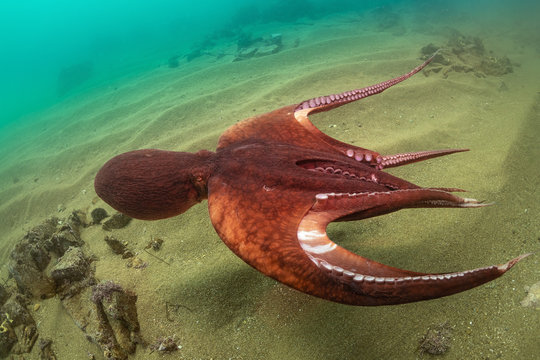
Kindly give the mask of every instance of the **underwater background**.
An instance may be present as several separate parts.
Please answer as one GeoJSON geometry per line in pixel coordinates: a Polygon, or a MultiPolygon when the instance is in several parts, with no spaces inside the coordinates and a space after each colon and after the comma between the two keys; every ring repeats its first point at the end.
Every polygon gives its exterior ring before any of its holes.
{"type": "Polygon", "coordinates": [[[536,1],[341,1],[337,3],[316,0],[222,1],[31,1],[5,1],[0,3],[0,358],[23,353],[25,358],[94,359],[113,358],[160,359],[166,351],[173,359],[537,359],[540,355],[540,145],[540,4],[536,1]],[[116,212],[94,194],[93,176],[108,159],[120,153],[145,147],[179,151],[214,150],[221,133],[237,121],[320,95],[330,94],[371,85],[407,72],[440,48],[439,56],[420,74],[379,95],[311,118],[316,126],[334,138],[386,154],[444,148],[470,148],[466,152],[389,171],[420,186],[449,186],[468,189],[470,196],[496,204],[482,209],[411,209],[359,222],[332,224],[327,231],[333,240],[356,253],[399,268],[436,273],[462,270],[502,263],[523,253],[536,252],[502,277],[481,287],[446,298],[397,306],[357,307],[335,304],[297,292],[257,272],[234,255],[221,241],[211,225],[205,201],[178,217],[154,222],[134,221],[105,230],[94,217],[103,210],[110,216],[116,212]],[[107,287],[113,283],[136,295],[138,330],[129,329],[132,347],[122,355],[107,353],[107,342],[99,338],[100,328],[82,315],[87,309],[94,280],[107,287]],[[78,245],[89,260],[92,279],[81,292],[55,294],[48,286],[64,244],[78,245]],[[36,256],[34,240],[53,245],[36,256]],[[65,230],[78,221],[76,231],[65,230]]]}

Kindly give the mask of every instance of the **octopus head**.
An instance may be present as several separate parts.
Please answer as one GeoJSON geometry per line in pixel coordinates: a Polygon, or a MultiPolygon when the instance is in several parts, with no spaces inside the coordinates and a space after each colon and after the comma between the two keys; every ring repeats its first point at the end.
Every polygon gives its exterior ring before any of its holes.
{"type": "Polygon", "coordinates": [[[146,220],[155,220],[175,216],[184,212],[197,203],[207,198],[207,181],[211,172],[212,157],[213,153],[205,150],[193,153],[166,151],[151,149],[144,149],[121,154],[113,158],[103,165],[95,177],[94,186],[97,194],[114,209],[134,218],[146,220]]]}

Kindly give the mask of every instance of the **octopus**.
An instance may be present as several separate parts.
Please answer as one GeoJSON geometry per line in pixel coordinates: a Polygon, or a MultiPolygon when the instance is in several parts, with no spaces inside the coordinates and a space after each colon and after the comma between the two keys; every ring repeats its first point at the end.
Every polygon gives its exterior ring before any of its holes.
{"type": "Polygon", "coordinates": [[[219,138],[216,151],[201,150],[195,153],[145,149],[123,153],[106,162],[96,175],[94,184],[97,194],[115,210],[137,219],[156,220],[177,216],[207,198],[210,219],[218,235],[229,248],[245,262],[264,274],[301,292],[335,302],[352,305],[380,305],[399,304],[437,298],[465,291],[497,278],[529,254],[524,254],[503,264],[456,272],[435,274],[415,272],[388,266],[349,251],[333,242],[327,235],[327,227],[330,222],[360,220],[394,212],[406,208],[478,208],[489,204],[470,198],[458,197],[452,193],[464,191],[456,188],[424,188],[387,173],[385,169],[468,150],[464,149],[450,149],[381,155],[377,152],[342,142],[323,133],[308,119],[309,115],[330,110],[379,93],[411,77],[429,64],[433,57],[404,75],[370,86],[337,94],[317,97],[244,120],[228,128],[219,138]]]}

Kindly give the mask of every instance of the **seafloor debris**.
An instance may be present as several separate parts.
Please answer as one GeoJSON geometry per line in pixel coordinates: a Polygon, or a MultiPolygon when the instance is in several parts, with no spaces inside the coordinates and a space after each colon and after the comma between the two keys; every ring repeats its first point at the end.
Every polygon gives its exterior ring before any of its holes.
{"type": "Polygon", "coordinates": [[[540,282],[538,282],[530,286],[526,286],[525,289],[527,293],[526,297],[520,302],[521,305],[525,307],[530,307],[536,310],[540,310],[540,282]]]}
{"type": "Polygon", "coordinates": [[[174,336],[161,337],[156,340],[150,347],[151,352],[157,351],[166,353],[176,351],[182,348],[182,346],[177,344],[175,340],[175,336],[173,335],[174,336]]]}
{"type": "Polygon", "coordinates": [[[481,38],[463,35],[455,30],[445,45],[441,46],[433,44],[429,44],[421,49],[421,58],[425,60],[432,55],[438,50],[430,66],[422,71],[427,76],[436,73],[441,73],[444,78],[447,78],[451,72],[471,73],[478,77],[495,76],[501,76],[505,74],[513,72],[513,64],[506,56],[498,57],[491,51],[486,50],[481,38]]]}
{"type": "Polygon", "coordinates": [[[126,264],[127,268],[143,269],[147,267],[148,265],[148,263],[136,256],[129,258],[126,264]]]}
{"type": "Polygon", "coordinates": [[[422,354],[426,353],[434,355],[440,355],[446,353],[449,349],[451,344],[451,340],[452,328],[446,321],[442,323],[434,326],[432,326],[428,329],[426,333],[420,341],[419,348],[420,353],[422,354]]]}
{"type": "Polygon", "coordinates": [[[107,231],[124,228],[126,226],[131,222],[132,218],[124,214],[120,213],[115,213],[117,214],[112,215],[108,220],[103,223],[102,228],[107,231]]]}
{"type": "Polygon", "coordinates": [[[154,237],[152,235],[150,242],[146,245],[145,249],[150,249],[150,248],[156,251],[160,250],[163,243],[163,239],[154,237]]]}

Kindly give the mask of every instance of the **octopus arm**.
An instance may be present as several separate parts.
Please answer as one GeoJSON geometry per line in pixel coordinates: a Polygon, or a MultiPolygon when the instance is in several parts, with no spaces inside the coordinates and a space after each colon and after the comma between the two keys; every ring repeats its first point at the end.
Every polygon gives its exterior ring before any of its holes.
{"type": "Polygon", "coordinates": [[[404,270],[385,265],[350,252],[331,241],[325,232],[328,223],[347,216],[357,219],[378,215],[407,207],[474,207],[483,205],[474,200],[459,198],[442,190],[432,189],[414,189],[377,194],[316,194],[298,191],[275,191],[261,183],[239,184],[228,177],[217,174],[209,182],[209,209],[211,220],[219,236],[234,253],[260,272],[302,292],[332,301],[354,305],[381,305],[398,304],[441,297],[467,290],[499,277],[528,254],[516,258],[504,264],[464,271],[441,274],[427,274],[404,270]]]}
{"type": "Polygon", "coordinates": [[[307,115],[318,112],[327,111],[335,108],[379,93],[409,78],[421,70],[431,62],[434,55],[423,63],[407,73],[392,79],[373,85],[358,89],[348,91],[338,94],[326,95],[303,101],[299,104],[286,106],[268,113],[253,117],[234,125],[225,131],[219,140],[218,149],[225,148],[235,143],[250,140],[272,141],[340,154],[379,169],[393,167],[466,150],[468,149],[451,149],[397,154],[385,156],[375,151],[345,143],[331,137],[319,130],[309,119],[307,115]]]}

